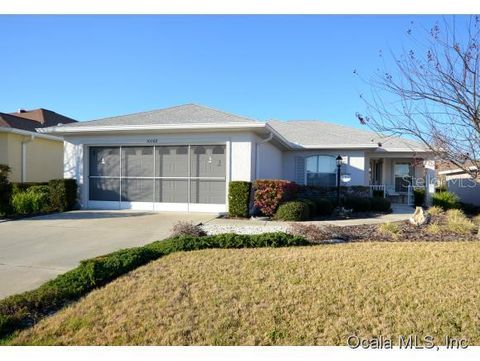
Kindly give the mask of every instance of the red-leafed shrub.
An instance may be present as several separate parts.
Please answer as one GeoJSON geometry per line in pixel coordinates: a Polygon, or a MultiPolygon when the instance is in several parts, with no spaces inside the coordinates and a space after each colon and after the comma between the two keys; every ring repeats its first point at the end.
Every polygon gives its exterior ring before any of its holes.
{"type": "Polygon", "coordinates": [[[283,202],[293,199],[296,195],[298,188],[297,184],[293,182],[284,180],[271,180],[265,179],[255,181],[254,186],[255,191],[254,198],[254,205],[259,209],[261,213],[267,216],[273,216],[275,213],[279,205],[283,202]]]}

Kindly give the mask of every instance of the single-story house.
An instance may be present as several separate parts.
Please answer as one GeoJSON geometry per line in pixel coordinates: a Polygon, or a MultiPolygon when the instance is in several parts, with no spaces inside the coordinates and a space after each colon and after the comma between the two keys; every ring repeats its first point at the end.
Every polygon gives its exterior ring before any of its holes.
{"type": "Polygon", "coordinates": [[[68,124],[76,122],[75,120],[46,109],[37,109],[28,111],[22,109],[14,113],[0,113],[0,164],[8,165],[11,170],[9,177],[10,181],[15,182],[43,182],[57,178],[63,178],[63,139],[60,137],[37,132],[36,129],[41,128],[55,126],[59,124],[68,124]]]}
{"type": "Polygon", "coordinates": [[[257,179],[282,179],[291,180],[303,185],[336,186],[336,156],[341,155],[343,164],[341,172],[349,182],[341,185],[364,186],[384,192],[386,196],[397,197],[397,201],[407,202],[407,195],[411,195],[410,184],[419,179],[428,180],[435,170],[429,152],[419,144],[406,139],[381,137],[372,132],[319,121],[259,121],[194,104],[187,104],[159,110],[44,128],[37,131],[47,134],[65,137],[64,176],[77,179],[79,186],[81,207],[85,208],[223,212],[227,210],[229,180],[253,181],[257,179]]]}

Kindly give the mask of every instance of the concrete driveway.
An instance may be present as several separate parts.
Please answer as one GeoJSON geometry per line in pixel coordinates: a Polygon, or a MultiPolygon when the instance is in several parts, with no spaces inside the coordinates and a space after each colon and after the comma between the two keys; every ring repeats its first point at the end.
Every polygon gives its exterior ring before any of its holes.
{"type": "Polygon", "coordinates": [[[35,288],[48,280],[77,266],[81,260],[104,254],[124,248],[139,246],[167,237],[172,226],[179,221],[189,221],[195,223],[206,222],[215,218],[215,214],[166,212],[162,213],[150,213],[126,211],[74,211],[13,221],[0,222],[0,299],[7,296],[35,288]]]}

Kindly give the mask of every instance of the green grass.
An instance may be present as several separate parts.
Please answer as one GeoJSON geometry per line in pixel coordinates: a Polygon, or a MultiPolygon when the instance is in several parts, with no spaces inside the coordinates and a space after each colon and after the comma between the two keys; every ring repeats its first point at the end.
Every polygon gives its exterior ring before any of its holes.
{"type": "Polygon", "coordinates": [[[478,243],[457,242],[453,243],[367,243],[274,249],[217,249],[175,253],[140,268],[89,294],[78,302],[16,335],[10,342],[19,345],[344,345],[348,336],[354,333],[363,337],[385,335],[395,339],[400,335],[433,335],[437,340],[447,335],[468,338],[470,345],[480,344],[480,248],[478,243]]]}

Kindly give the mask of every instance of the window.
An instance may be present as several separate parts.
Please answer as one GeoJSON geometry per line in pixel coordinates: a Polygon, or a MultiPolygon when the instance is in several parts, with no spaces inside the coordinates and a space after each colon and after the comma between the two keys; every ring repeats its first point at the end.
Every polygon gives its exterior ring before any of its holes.
{"type": "Polygon", "coordinates": [[[317,155],[306,158],[306,185],[332,187],[336,185],[336,162],[335,157],[331,156],[317,155]]]}
{"type": "Polygon", "coordinates": [[[408,186],[412,184],[413,168],[411,164],[407,162],[403,163],[395,163],[394,168],[395,190],[397,192],[408,192],[408,186]]]}

